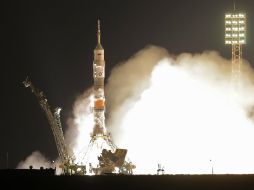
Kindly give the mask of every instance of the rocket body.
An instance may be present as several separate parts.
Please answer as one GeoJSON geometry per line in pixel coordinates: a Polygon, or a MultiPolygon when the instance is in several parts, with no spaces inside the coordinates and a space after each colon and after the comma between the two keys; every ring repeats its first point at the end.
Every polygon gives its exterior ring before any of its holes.
{"type": "Polygon", "coordinates": [[[97,45],[94,51],[93,73],[94,83],[94,127],[92,136],[94,137],[99,136],[107,136],[107,134],[105,126],[105,104],[104,87],[105,69],[104,50],[101,44],[100,39],[101,35],[100,30],[100,21],[98,21],[97,40],[97,45]]]}

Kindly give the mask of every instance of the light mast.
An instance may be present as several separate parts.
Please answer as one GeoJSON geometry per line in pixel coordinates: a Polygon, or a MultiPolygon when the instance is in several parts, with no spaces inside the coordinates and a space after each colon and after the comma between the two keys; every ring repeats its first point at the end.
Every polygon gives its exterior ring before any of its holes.
{"type": "Polygon", "coordinates": [[[242,45],[246,44],[246,14],[242,12],[237,12],[235,9],[235,4],[234,7],[234,11],[230,13],[226,13],[225,16],[225,44],[227,45],[231,45],[232,49],[232,65],[231,69],[232,69],[231,81],[233,86],[238,87],[239,87],[240,82],[241,78],[241,74],[242,56],[242,45]]]}

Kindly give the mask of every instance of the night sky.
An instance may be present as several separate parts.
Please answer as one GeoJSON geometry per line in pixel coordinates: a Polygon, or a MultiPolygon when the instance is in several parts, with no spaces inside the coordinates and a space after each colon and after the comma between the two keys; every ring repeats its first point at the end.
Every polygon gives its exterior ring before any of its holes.
{"type": "MultiPolygon", "coordinates": [[[[29,89],[24,88],[22,81],[29,75],[33,83],[45,93],[52,108],[59,106],[63,108],[62,115],[63,130],[67,128],[66,120],[71,114],[73,104],[77,96],[93,84],[92,72],[93,50],[96,44],[96,31],[97,19],[101,18],[102,38],[102,43],[105,50],[106,70],[106,80],[113,66],[129,58],[138,51],[146,46],[151,44],[163,47],[173,54],[179,54],[185,52],[200,53],[206,50],[214,50],[219,52],[223,57],[231,58],[231,46],[224,46],[224,13],[233,10],[233,0],[139,0],[135,1],[107,0],[57,1],[25,1],[11,1],[1,2],[2,16],[1,42],[2,46],[1,71],[1,125],[0,148],[0,168],[6,168],[6,157],[7,151],[9,156],[9,167],[14,168],[19,162],[29,156],[33,151],[38,150],[52,160],[57,157],[57,151],[52,132],[44,115],[35,97],[29,89]]],[[[254,66],[254,0],[237,0],[235,8],[246,12],[248,21],[247,43],[244,47],[243,56],[254,66]]]]}

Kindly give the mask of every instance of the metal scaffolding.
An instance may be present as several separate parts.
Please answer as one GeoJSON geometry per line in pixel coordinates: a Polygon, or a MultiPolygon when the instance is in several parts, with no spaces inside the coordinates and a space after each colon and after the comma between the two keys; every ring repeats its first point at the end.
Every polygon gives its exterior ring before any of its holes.
{"type": "Polygon", "coordinates": [[[225,16],[225,44],[227,45],[231,45],[232,47],[232,62],[231,71],[232,69],[231,76],[231,81],[234,86],[238,86],[240,84],[241,76],[242,55],[242,45],[247,43],[246,42],[246,14],[244,13],[237,13],[234,9],[234,13],[226,13],[225,16]]]}
{"type": "Polygon", "coordinates": [[[239,82],[241,78],[241,73],[242,57],[242,45],[240,44],[232,44],[232,69],[231,67],[232,71],[232,79],[231,79],[233,84],[235,84],[239,83],[239,82]]]}
{"type": "Polygon", "coordinates": [[[23,81],[24,86],[26,87],[30,87],[32,92],[36,97],[39,102],[40,105],[46,116],[52,131],[56,145],[58,153],[61,163],[60,168],[62,168],[63,172],[63,174],[68,174],[66,175],[73,174],[85,174],[85,166],[80,166],[74,163],[75,159],[74,155],[71,150],[67,148],[67,146],[65,142],[64,135],[61,124],[60,117],[60,113],[61,109],[60,107],[56,107],[52,113],[52,111],[45,96],[43,92],[34,86],[31,81],[27,77],[25,81],[23,81]]]}

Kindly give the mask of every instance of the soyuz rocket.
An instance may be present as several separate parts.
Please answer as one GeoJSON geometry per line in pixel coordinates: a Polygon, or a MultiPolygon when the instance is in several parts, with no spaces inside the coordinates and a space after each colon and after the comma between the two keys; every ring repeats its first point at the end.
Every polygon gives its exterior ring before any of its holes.
{"type": "Polygon", "coordinates": [[[105,69],[104,50],[101,44],[101,35],[100,24],[100,20],[98,20],[97,31],[97,44],[95,49],[94,50],[93,72],[94,84],[94,126],[93,130],[92,137],[107,137],[108,135],[105,126],[105,104],[104,87],[105,69]]]}
{"type": "Polygon", "coordinates": [[[93,72],[94,84],[94,111],[93,109],[94,117],[94,124],[93,131],[91,135],[91,139],[88,152],[90,152],[96,143],[97,147],[96,148],[100,147],[102,150],[101,155],[95,159],[101,159],[102,159],[104,153],[108,151],[114,152],[115,158],[117,158],[117,162],[110,159],[112,158],[105,157],[112,162],[114,162],[114,167],[124,167],[123,164],[125,164],[126,170],[131,173],[133,168],[135,168],[135,165],[124,161],[127,153],[127,149],[121,149],[117,148],[115,144],[111,140],[111,138],[105,127],[105,106],[104,85],[105,73],[105,69],[104,50],[101,44],[101,39],[100,20],[98,20],[97,31],[97,44],[94,50],[93,72]],[[105,141],[97,141],[97,139],[102,139],[105,141]]]}

